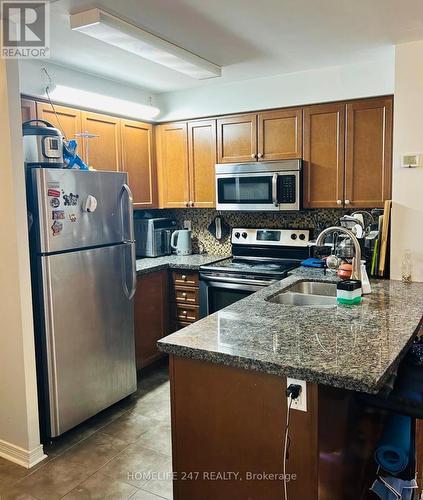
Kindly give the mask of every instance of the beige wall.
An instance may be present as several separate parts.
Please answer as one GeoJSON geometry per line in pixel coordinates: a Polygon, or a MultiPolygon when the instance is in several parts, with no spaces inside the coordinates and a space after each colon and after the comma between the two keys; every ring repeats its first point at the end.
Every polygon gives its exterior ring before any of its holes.
{"type": "Polygon", "coordinates": [[[29,451],[36,449],[39,445],[38,413],[30,280],[28,245],[26,217],[25,189],[22,148],[18,69],[17,62],[0,59],[0,155],[1,159],[0,172],[0,228],[1,234],[0,257],[0,449],[2,441],[29,451]]]}
{"type": "Polygon", "coordinates": [[[270,76],[220,84],[216,81],[209,85],[172,92],[157,95],[157,102],[161,112],[159,116],[160,121],[173,120],[256,110],[291,106],[388,94],[392,94],[394,87],[394,48],[388,48],[376,58],[369,60],[364,59],[358,63],[319,68],[300,72],[270,76]]]}
{"type": "Polygon", "coordinates": [[[400,168],[400,155],[404,153],[423,153],[423,41],[419,41],[396,46],[395,90],[394,119],[394,156],[392,229],[391,248],[391,279],[401,279],[401,264],[405,250],[410,249],[412,253],[413,269],[413,281],[423,281],[423,167],[412,169],[400,168]]]}

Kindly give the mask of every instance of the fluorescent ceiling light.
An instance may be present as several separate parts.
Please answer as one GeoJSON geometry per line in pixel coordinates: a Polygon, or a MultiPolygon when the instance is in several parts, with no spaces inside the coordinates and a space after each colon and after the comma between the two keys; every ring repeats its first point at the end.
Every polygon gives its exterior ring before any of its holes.
{"type": "Polygon", "coordinates": [[[99,94],[62,85],[57,85],[49,89],[49,94],[52,100],[59,102],[99,111],[102,111],[138,119],[142,119],[151,120],[159,114],[160,110],[156,107],[137,103],[99,94]]]}
{"type": "Polygon", "coordinates": [[[104,42],[122,49],[197,79],[203,79],[221,76],[221,67],[214,64],[184,49],[123,20],[100,9],[96,8],[70,15],[71,28],[104,42]]]}

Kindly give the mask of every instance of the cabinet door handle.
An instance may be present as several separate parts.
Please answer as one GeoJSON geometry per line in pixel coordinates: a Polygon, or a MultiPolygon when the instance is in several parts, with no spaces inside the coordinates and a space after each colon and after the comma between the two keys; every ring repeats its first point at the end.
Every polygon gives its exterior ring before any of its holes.
{"type": "Polygon", "coordinates": [[[186,208],[187,207],[189,207],[189,203],[187,200],[185,203],[186,208]]]}
{"type": "Polygon", "coordinates": [[[187,293],[185,292],[184,292],[181,294],[183,298],[186,298],[187,297],[187,293]]]}
{"type": "Polygon", "coordinates": [[[181,278],[183,281],[186,281],[187,277],[186,275],[182,275],[181,278]]]}
{"type": "Polygon", "coordinates": [[[194,207],[194,202],[192,201],[190,201],[190,207],[194,207]]]}
{"type": "Polygon", "coordinates": [[[342,205],[342,200],[338,199],[336,203],[338,204],[336,205],[342,205]]]}
{"type": "Polygon", "coordinates": [[[351,203],[350,200],[346,199],[345,201],[345,205],[349,205],[351,203]]]}
{"type": "Polygon", "coordinates": [[[262,153],[258,153],[257,157],[260,158],[264,157],[263,156],[263,154],[262,153]]]}
{"type": "Polygon", "coordinates": [[[251,154],[251,158],[254,159],[256,158],[256,156],[253,152],[253,154],[251,154]]]}

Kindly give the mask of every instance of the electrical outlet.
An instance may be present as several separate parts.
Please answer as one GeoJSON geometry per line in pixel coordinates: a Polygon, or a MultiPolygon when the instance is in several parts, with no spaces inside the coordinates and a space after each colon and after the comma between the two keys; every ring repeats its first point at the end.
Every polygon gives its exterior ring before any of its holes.
{"type": "Polygon", "coordinates": [[[190,220],[184,220],[183,223],[183,228],[188,230],[192,230],[192,221],[190,220]]]}
{"type": "MultiPolygon", "coordinates": [[[[307,412],[307,385],[306,381],[297,379],[287,378],[287,388],[291,384],[301,385],[302,389],[300,395],[297,399],[292,400],[291,409],[299,410],[300,411],[307,412]]],[[[289,397],[288,400],[289,405],[289,397]]]]}

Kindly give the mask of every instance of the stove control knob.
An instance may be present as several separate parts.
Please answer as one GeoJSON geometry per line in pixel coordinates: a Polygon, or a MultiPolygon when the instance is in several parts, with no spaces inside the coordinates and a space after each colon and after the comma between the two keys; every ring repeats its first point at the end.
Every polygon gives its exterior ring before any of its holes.
{"type": "Polygon", "coordinates": [[[299,235],[299,239],[303,241],[305,240],[305,234],[302,233],[299,235]]]}
{"type": "Polygon", "coordinates": [[[248,235],[247,232],[243,232],[242,235],[243,238],[246,239],[248,235]]]}
{"type": "Polygon", "coordinates": [[[292,240],[296,240],[297,238],[297,236],[294,232],[292,235],[291,233],[291,238],[292,240]]]}
{"type": "Polygon", "coordinates": [[[238,232],[236,232],[235,235],[236,238],[240,238],[240,233],[238,232]]]}

